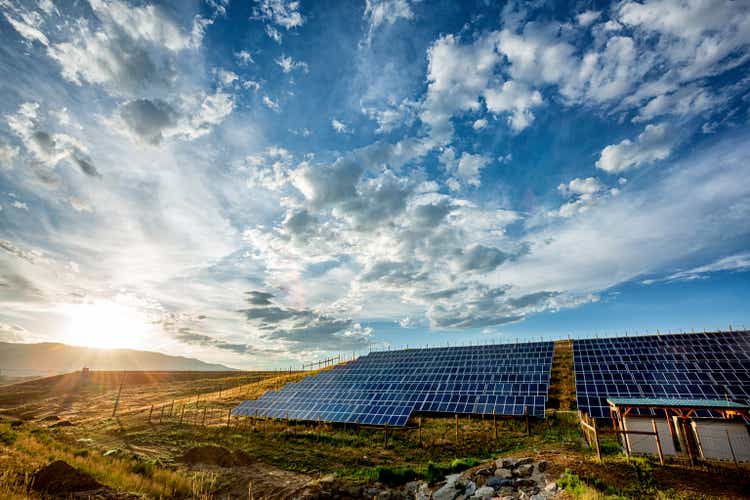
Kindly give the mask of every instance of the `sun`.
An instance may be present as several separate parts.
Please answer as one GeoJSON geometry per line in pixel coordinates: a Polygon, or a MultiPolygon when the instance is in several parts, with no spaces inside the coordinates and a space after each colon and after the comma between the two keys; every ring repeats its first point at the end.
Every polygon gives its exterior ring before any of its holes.
{"type": "Polygon", "coordinates": [[[64,307],[64,313],[67,317],[67,324],[63,334],[65,343],[73,345],[97,348],[140,348],[148,335],[149,325],[138,311],[130,307],[107,300],[97,300],[89,303],[69,304],[64,307]]]}

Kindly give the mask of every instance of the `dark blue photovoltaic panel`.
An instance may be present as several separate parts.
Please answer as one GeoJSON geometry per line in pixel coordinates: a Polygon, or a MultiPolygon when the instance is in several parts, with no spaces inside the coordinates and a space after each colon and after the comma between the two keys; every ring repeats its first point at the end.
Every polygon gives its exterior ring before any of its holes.
{"type": "MultiPolygon", "coordinates": [[[[573,340],[577,401],[579,409],[597,418],[609,417],[609,406],[605,400],[609,397],[638,398],[667,398],[729,400],[750,405],[750,331],[660,335],[599,339],[573,340]]],[[[710,412],[703,412],[698,416],[711,416],[710,412]]]]}
{"type": "Polygon", "coordinates": [[[238,416],[256,416],[302,420],[397,426],[404,426],[413,412],[430,413],[521,415],[527,410],[530,416],[544,417],[554,347],[552,342],[532,343],[374,352],[353,361],[287,385],[278,391],[269,391],[258,399],[244,402],[231,412],[238,416]]]}

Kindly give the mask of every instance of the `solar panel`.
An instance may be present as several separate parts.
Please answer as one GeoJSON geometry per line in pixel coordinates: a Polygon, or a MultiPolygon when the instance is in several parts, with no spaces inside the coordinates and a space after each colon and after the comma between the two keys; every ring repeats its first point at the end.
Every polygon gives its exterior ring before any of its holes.
{"type": "MultiPolygon", "coordinates": [[[[607,397],[642,398],[726,399],[750,405],[750,331],[734,332],[657,335],[633,337],[573,340],[577,401],[579,409],[597,418],[609,417],[609,407],[606,401],[607,397]]],[[[698,416],[714,416],[709,412],[703,412],[698,416]]]]}
{"type": "Polygon", "coordinates": [[[278,391],[269,391],[257,400],[245,401],[232,411],[237,416],[257,416],[303,420],[397,426],[405,425],[412,413],[478,414],[523,415],[527,408],[530,416],[544,417],[553,351],[553,342],[531,343],[373,352],[356,360],[287,385],[278,391]]]}

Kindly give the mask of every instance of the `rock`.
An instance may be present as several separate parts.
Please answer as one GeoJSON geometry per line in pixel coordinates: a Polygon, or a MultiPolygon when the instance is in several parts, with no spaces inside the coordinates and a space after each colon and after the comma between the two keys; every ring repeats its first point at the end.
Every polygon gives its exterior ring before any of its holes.
{"type": "Polygon", "coordinates": [[[57,460],[40,469],[34,473],[31,486],[33,490],[50,494],[65,494],[84,491],[88,491],[100,489],[104,486],[98,482],[88,474],[82,472],[61,460],[57,460]]]}
{"type": "Polygon", "coordinates": [[[545,496],[540,494],[535,494],[530,497],[530,500],[545,500],[545,496]]]}
{"type": "Polygon", "coordinates": [[[488,467],[489,468],[484,468],[480,469],[475,472],[475,475],[489,476],[493,475],[493,469],[488,467]]]}
{"type": "Polygon", "coordinates": [[[509,457],[503,457],[505,458],[500,458],[496,460],[496,466],[499,468],[511,468],[515,466],[516,464],[516,459],[509,457]]]}
{"type": "Polygon", "coordinates": [[[496,476],[490,478],[486,481],[485,485],[490,487],[497,488],[508,486],[513,486],[514,483],[512,479],[508,478],[501,478],[496,476]]]}
{"type": "Polygon", "coordinates": [[[520,459],[515,462],[515,467],[517,467],[528,464],[532,464],[534,461],[534,459],[530,457],[527,457],[520,459]]]}
{"type": "Polygon", "coordinates": [[[514,485],[517,488],[527,488],[536,487],[537,485],[536,481],[532,479],[528,478],[520,478],[515,480],[514,485]]]}
{"type": "Polygon", "coordinates": [[[486,485],[489,480],[489,479],[493,479],[493,477],[489,477],[482,475],[477,475],[475,478],[475,482],[478,488],[486,485]]]}
{"type": "Polygon", "coordinates": [[[446,476],[446,483],[439,489],[432,494],[433,500],[454,500],[461,492],[456,487],[456,482],[460,476],[460,474],[453,474],[446,476]]]}
{"type": "Polygon", "coordinates": [[[493,498],[495,495],[495,490],[490,487],[486,486],[481,488],[480,488],[475,491],[473,497],[478,498],[493,498]]]}
{"type": "Polygon", "coordinates": [[[427,482],[422,481],[420,485],[414,496],[415,500],[429,500],[430,496],[430,491],[427,482]]]}
{"type": "Polygon", "coordinates": [[[469,481],[464,490],[464,495],[469,496],[473,495],[477,489],[477,485],[472,481],[469,481]]]}
{"type": "Polygon", "coordinates": [[[513,474],[518,477],[528,477],[532,475],[534,467],[532,464],[523,464],[514,469],[513,474]]]}
{"type": "Polygon", "coordinates": [[[548,466],[548,462],[544,460],[542,460],[537,463],[537,471],[541,473],[545,472],[548,466]]]}
{"type": "Polygon", "coordinates": [[[514,475],[513,474],[511,470],[503,468],[499,468],[495,470],[494,475],[496,477],[505,479],[510,478],[514,475]]]}
{"type": "Polygon", "coordinates": [[[554,493],[556,492],[558,488],[556,483],[554,482],[550,482],[545,486],[544,491],[548,492],[549,493],[554,493]]]}
{"type": "Polygon", "coordinates": [[[105,453],[104,451],[103,455],[104,457],[117,456],[121,454],[122,452],[122,450],[116,448],[114,449],[107,450],[105,453]]]}

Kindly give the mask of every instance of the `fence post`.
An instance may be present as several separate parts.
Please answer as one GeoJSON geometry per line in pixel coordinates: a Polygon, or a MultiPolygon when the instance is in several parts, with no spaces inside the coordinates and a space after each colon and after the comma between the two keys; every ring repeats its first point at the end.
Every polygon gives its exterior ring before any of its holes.
{"type": "Polygon", "coordinates": [[[182,407],[182,411],[181,409],[179,424],[181,425],[183,422],[184,414],[185,410],[185,406],[183,403],[182,407]]]}
{"type": "Polygon", "coordinates": [[[162,404],[159,418],[159,422],[161,425],[163,417],[164,413],[165,405],[163,405],[162,404]]]}
{"type": "Polygon", "coordinates": [[[423,417],[419,416],[418,421],[418,433],[419,445],[421,448],[423,444],[422,437],[422,418],[423,417]]]}
{"type": "Polygon", "coordinates": [[[154,407],[155,406],[151,405],[149,413],[148,422],[151,423],[152,417],[152,415],[154,407]]]}
{"type": "Polygon", "coordinates": [[[596,419],[593,419],[591,424],[593,429],[595,443],[596,445],[596,450],[599,463],[602,463],[602,458],[600,445],[599,436],[597,428],[597,424],[596,419]]]}
{"type": "Polygon", "coordinates": [[[388,425],[386,422],[384,429],[384,447],[387,448],[388,448],[388,425]]]}
{"type": "Polygon", "coordinates": [[[173,413],[175,400],[172,400],[169,413],[169,417],[172,417],[173,413]]]}
{"type": "Polygon", "coordinates": [[[229,409],[227,415],[227,419],[226,426],[228,427],[230,426],[231,414],[231,409],[229,409]]]}
{"type": "Polygon", "coordinates": [[[204,407],[202,423],[203,426],[207,425],[206,424],[206,413],[207,409],[208,408],[204,407]]]}
{"type": "Polygon", "coordinates": [[[115,402],[112,414],[113,419],[116,415],[120,399],[121,393],[123,387],[127,372],[123,370],[123,375],[119,386],[115,402]]]}
{"type": "Polygon", "coordinates": [[[527,436],[530,436],[531,434],[530,422],[528,409],[528,405],[525,405],[524,408],[526,431],[527,436]]]}
{"type": "Polygon", "coordinates": [[[455,426],[455,438],[456,446],[458,446],[459,434],[458,414],[454,414],[455,426]]]}

